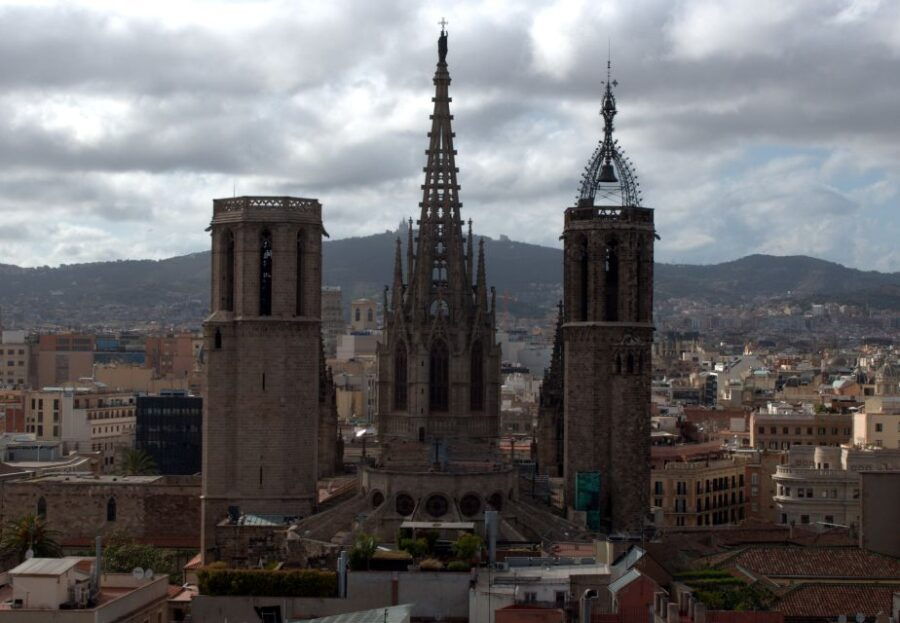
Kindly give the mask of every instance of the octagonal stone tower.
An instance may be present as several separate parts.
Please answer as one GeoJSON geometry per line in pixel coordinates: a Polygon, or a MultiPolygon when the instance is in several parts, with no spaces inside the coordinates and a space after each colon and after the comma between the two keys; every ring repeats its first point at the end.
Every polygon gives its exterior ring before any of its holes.
{"type": "Polygon", "coordinates": [[[288,197],[238,197],[214,200],[214,212],[210,228],[212,239],[212,281],[211,314],[204,323],[204,353],[207,379],[204,396],[202,530],[204,562],[216,560],[215,525],[236,513],[303,517],[315,511],[322,372],[320,331],[322,235],[321,206],[317,200],[288,197]]]}
{"type": "Polygon", "coordinates": [[[641,531],[649,506],[651,369],[654,219],[652,209],[640,207],[640,194],[631,166],[612,137],[616,109],[611,82],[607,82],[602,111],[606,131],[586,170],[576,206],[566,209],[564,231],[564,297],[562,330],[564,361],[563,420],[564,471],[567,505],[571,516],[585,522],[589,528],[634,534],[641,531]]]}

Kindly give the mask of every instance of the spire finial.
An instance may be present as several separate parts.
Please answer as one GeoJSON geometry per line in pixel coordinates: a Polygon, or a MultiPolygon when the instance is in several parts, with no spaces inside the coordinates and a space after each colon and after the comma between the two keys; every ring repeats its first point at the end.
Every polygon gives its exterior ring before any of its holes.
{"type": "Polygon", "coordinates": [[[439,64],[446,64],[447,46],[447,33],[445,29],[447,22],[443,17],[439,23],[441,26],[441,31],[438,43],[439,57],[439,64]]]}

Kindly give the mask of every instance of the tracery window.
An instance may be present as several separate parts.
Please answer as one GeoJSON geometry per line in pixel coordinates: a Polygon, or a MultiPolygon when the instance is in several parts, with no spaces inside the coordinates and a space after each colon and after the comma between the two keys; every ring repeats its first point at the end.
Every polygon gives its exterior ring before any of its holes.
{"type": "Polygon", "coordinates": [[[394,408],[398,410],[407,410],[407,353],[405,343],[399,342],[396,348],[394,360],[395,371],[394,378],[394,408]]]}
{"type": "Polygon", "coordinates": [[[471,350],[470,373],[470,409],[473,411],[479,411],[483,410],[484,402],[484,381],[483,350],[481,340],[476,340],[473,345],[471,350]]]}
{"type": "Polygon", "coordinates": [[[429,382],[429,406],[432,411],[447,411],[449,404],[449,353],[447,345],[443,340],[437,339],[432,345],[430,353],[429,382]]]}

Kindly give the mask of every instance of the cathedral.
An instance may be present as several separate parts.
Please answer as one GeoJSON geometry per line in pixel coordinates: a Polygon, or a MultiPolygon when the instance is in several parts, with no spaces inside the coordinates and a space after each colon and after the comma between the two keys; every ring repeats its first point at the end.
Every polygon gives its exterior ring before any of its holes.
{"type": "Polygon", "coordinates": [[[241,561],[240,526],[260,524],[325,541],[345,542],[354,532],[365,531],[389,542],[407,522],[426,522],[435,529],[465,524],[484,534],[488,511],[497,511],[500,537],[512,541],[585,538],[597,533],[639,534],[649,507],[649,425],[652,322],[653,211],[642,206],[633,170],[612,135],[616,104],[609,79],[603,101],[604,136],[589,163],[575,205],[564,212],[564,282],[552,358],[541,392],[536,460],[540,471],[565,482],[565,519],[520,489],[517,466],[499,453],[501,354],[496,338],[495,292],[488,285],[484,247],[462,217],[449,91],[448,33],[440,30],[433,103],[418,221],[409,221],[405,241],[396,241],[392,284],[384,292],[384,332],[377,349],[377,428],[381,451],[378,463],[360,468],[357,495],[324,509],[319,505],[317,481],[342,465],[332,380],[324,359],[321,333],[322,215],[318,200],[287,197],[239,197],[213,201],[211,314],[204,324],[205,391],[202,510],[204,559],[241,561]]]}

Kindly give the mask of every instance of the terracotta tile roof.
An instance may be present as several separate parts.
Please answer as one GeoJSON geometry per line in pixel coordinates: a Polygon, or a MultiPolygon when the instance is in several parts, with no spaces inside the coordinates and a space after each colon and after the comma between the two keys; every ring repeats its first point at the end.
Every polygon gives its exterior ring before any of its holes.
{"type": "Polygon", "coordinates": [[[842,583],[802,584],[786,593],[774,608],[786,616],[821,617],[833,618],[841,614],[852,615],[847,618],[852,621],[855,614],[860,612],[870,617],[882,612],[890,615],[893,593],[900,590],[900,581],[896,584],[862,584],[842,583]]]}
{"type": "Polygon", "coordinates": [[[723,567],[738,565],[756,574],[772,577],[886,579],[900,578],[900,560],[866,551],[857,547],[793,546],[749,546],[726,559],[718,561],[718,566],[723,567]]]}

